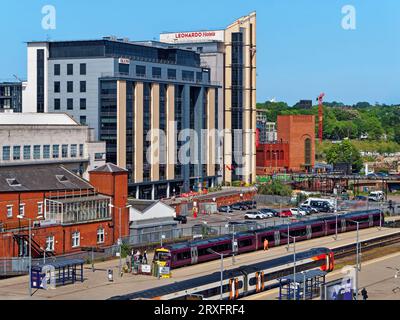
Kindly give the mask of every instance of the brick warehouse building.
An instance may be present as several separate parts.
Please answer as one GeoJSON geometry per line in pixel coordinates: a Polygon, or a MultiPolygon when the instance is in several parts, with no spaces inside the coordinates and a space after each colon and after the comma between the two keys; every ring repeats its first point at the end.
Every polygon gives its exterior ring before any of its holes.
{"type": "MultiPolygon", "coordinates": [[[[105,247],[116,243],[119,236],[119,219],[118,209],[111,209],[109,204],[119,207],[125,207],[127,202],[127,172],[113,165],[108,164],[90,172],[90,183],[59,165],[40,165],[21,167],[0,167],[0,257],[12,257],[27,256],[29,247],[28,220],[17,218],[18,214],[31,219],[33,223],[32,234],[32,257],[43,257],[45,247],[48,256],[79,252],[84,247],[105,247]]],[[[122,238],[128,235],[129,216],[128,211],[122,210],[123,223],[122,238]]]]}
{"type": "Polygon", "coordinates": [[[259,144],[257,147],[257,174],[261,175],[284,171],[289,172],[299,172],[310,171],[315,165],[315,115],[279,115],[277,119],[277,141],[265,144],[259,144]]]}

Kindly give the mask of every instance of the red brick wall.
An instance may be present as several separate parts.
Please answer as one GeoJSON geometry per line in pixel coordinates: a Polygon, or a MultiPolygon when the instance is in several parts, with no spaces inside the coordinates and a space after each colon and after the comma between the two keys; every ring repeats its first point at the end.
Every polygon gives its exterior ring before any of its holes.
{"type": "Polygon", "coordinates": [[[270,172],[278,171],[279,169],[284,168],[289,169],[289,143],[277,143],[275,144],[264,144],[260,145],[257,149],[257,167],[264,168],[270,172]]]}

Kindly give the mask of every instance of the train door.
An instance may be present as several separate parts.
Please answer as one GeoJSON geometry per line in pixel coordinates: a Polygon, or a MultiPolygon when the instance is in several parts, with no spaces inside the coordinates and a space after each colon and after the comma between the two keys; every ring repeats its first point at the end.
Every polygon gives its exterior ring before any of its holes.
{"type": "Polygon", "coordinates": [[[229,289],[230,291],[229,300],[235,300],[239,298],[239,282],[238,278],[234,278],[229,280],[229,289]]]}
{"type": "Polygon", "coordinates": [[[262,291],[264,291],[265,286],[264,277],[264,272],[256,272],[255,277],[256,275],[256,292],[258,293],[262,291]]]}
{"type": "Polygon", "coordinates": [[[328,236],[328,223],[325,219],[324,224],[324,229],[325,227],[324,232],[325,236],[328,236]]]}
{"type": "Polygon", "coordinates": [[[311,225],[307,225],[306,228],[306,232],[307,238],[308,240],[312,238],[312,230],[311,225]]]}
{"type": "Polygon", "coordinates": [[[374,225],[373,215],[369,215],[369,227],[373,227],[374,225]]]}
{"type": "Polygon", "coordinates": [[[259,247],[258,235],[259,234],[255,233],[255,250],[257,251],[259,247]]]}
{"type": "Polygon", "coordinates": [[[197,247],[191,247],[191,254],[192,264],[197,264],[198,260],[198,252],[197,247]]]}
{"type": "Polygon", "coordinates": [[[280,244],[280,233],[279,231],[275,231],[274,234],[274,246],[279,246],[280,244]]]}
{"type": "Polygon", "coordinates": [[[346,219],[341,219],[341,231],[342,233],[346,232],[346,219]]]}

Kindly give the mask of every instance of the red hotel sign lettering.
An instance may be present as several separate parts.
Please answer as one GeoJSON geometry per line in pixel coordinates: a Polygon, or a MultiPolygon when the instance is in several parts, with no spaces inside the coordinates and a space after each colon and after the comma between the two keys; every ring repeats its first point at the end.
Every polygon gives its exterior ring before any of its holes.
{"type": "Polygon", "coordinates": [[[185,38],[197,38],[208,37],[212,37],[216,36],[216,32],[190,32],[186,33],[178,33],[174,36],[178,39],[185,38]]]}

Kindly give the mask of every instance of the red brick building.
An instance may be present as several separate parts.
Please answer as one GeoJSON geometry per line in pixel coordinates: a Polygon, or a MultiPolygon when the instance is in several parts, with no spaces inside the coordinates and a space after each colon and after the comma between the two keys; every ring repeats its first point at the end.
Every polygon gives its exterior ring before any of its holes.
{"type": "Polygon", "coordinates": [[[289,171],[298,172],[308,171],[314,167],[315,163],[315,116],[311,115],[280,115],[277,119],[277,142],[266,144],[262,144],[257,147],[257,175],[269,174],[275,172],[289,171]]]}
{"type": "MultiPolygon", "coordinates": [[[[29,218],[32,222],[32,257],[42,257],[46,248],[48,255],[59,255],[68,253],[79,252],[84,247],[105,247],[116,243],[119,236],[118,219],[118,209],[113,209],[108,205],[112,204],[117,207],[125,207],[127,202],[127,172],[113,165],[108,164],[91,172],[89,183],[60,165],[47,165],[0,167],[0,257],[15,257],[28,255],[28,232],[29,218]]],[[[129,213],[127,209],[122,211],[122,238],[129,235],[128,227],[129,213]]]]}

